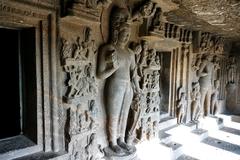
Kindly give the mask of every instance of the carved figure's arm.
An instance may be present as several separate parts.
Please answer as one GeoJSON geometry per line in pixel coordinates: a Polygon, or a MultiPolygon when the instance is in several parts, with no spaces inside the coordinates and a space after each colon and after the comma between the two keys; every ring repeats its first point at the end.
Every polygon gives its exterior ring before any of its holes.
{"type": "Polygon", "coordinates": [[[198,72],[197,70],[197,74],[199,77],[203,77],[208,75],[208,73],[203,72],[204,69],[206,65],[206,61],[203,61],[200,65],[198,72]]]}
{"type": "Polygon", "coordinates": [[[117,61],[116,54],[117,54],[114,48],[112,48],[109,46],[104,46],[99,52],[98,59],[97,76],[101,79],[105,79],[111,76],[119,67],[119,65],[117,61]],[[112,60],[109,60],[110,59],[112,60]]]}

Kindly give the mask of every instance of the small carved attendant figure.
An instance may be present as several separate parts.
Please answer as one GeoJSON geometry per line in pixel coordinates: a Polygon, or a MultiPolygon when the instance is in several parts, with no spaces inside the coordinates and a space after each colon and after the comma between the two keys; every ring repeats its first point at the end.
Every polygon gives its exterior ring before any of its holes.
{"type": "Polygon", "coordinates": [[[229,62],[227,66],[228,78],[228,83],[233,83],[231,84],[235,83],[235,78],[237,66],[236,68],[236,62],[234,56],[229,56],[229,62]]]}
{"type": "Polygon", "coordinates": [[[131,108],[133,112],[133,122],[128,134],[128,140],[131,142],[133,140],[133,136],[135,136],[135,132],[141,116],[141,107],[143,103],[143,96],[139,93],[138,93],[134,95],[133,101],[131,107],[131,108]]]}
{"type": "Polygon", "coordinates": [[[152,66],[157,66],[155,58],[156,58],[156,49],[151,49],[150,52],[149,61],[149,65],[148,63],[149,67],[152,66]]]}
{"type": "Polygon", "coordinates": [[[191,121],[197,121],[200,115],[201,107],[201,99],[200,86],[198,82],[194,83],[193,83],[192,87],[192,91],[191,96],[192,101],[191,108],[192,106],[191,117],[191,121]]]}
{"type": "Polygon", "coordinates": [[[219,80],[215,80],[214,83],[214,88],[212,92],[211,99],[211,103],[210,114],[215,115],[218,109],[219,103],[218,99],[219,101],[219,90],[218,92],[219,84],[219,80]]]}
{"type": "Polygon", "coordinates": [[[159,122],[155,121],[153,123],[153,136],[155,139],[158,135],[158,123],[159,122]]]}
{"type": "Polygon", "coordinates": [[[83,61],[87,60],[87,56],[86,58],[83,51],[83,48],[80,41],[80,37],[78,37],[76,41],[76,48],[74,52],[73,58],[75,59],[73,60],[83,60],[83,61]]]}
{"type": "Polygon", "coordinates": [[[146,136],[149,141],[152,137],[153,133],[153,126],[152,128],[153,124],[151,117],[150,116],[147,120],[147,131],[146,136]]]}
{"type": "Polygon", "coordinates": [[[62,38],[62,48],[61,51],[63,60],[64,59],[68,58],[72,58],[72,54],[73,50],[72,52],[72,46],[69,42],[69,41],[62,38]]]}
{"type": "Polygon", "coordinates": [[[177,108],[176,106],[177,110],[177,122],[178,124],[183,123],[183,120],[185,115],[186,105],[187,105],[186,102],[186,96],[185,92],[182,92],[181,89],[179,90],[180,94],[179,99],[177,103],[177,108]]]}
{"type": "Polygon", "coordinates": [[[138,132],[137,137],[141,142],[141,140],[145,140],[146,134],[146,127],[144,119],[145,118],[141,118],[140,122],[140,126],[138,132]]]}
{"type": "Polygon", "coordinates": [[[97,143],[96,133],[92,133],[90,136],[90,138],[89,138],[87,146],[85,147],[85,151],[87,155],[87,159],[85,160],[100,160],[101,157],[100,156],[98,153],[102,150],[100,150],[101,146],[97,143]]]}
{"type": "Polygon", "coordinates": [[[128,115],[133,96],[132,82],[135,82],[134,78],[137,78],[131,76],[135,68],[135,57],[134,52],[127,47],[128,42],[130,37],[130,27],[127,23],[129,14],[126,9],[115,8],[117,9],[114,9],[110,19],[111,19],[110,26],[111,31],[110,33],[111,39],[110,43],[107,44],[102,47],[99,53],[97,74],[99,78],[106,79],[105,88],[106,105],[107,115],[108,124],[107,124],[109,144],[109,148],[117,155],[121,155],[125,154],[125,151],[130,152],[134,149],[125,143],[125,139],[128,115]],[[112,60],[112,62],[108,62],[112,60]]]}

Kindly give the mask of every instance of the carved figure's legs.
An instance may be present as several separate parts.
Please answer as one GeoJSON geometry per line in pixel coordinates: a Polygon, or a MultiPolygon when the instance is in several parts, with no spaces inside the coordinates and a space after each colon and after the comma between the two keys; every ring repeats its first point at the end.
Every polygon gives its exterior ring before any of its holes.
{"type": "Polygon", "coordinates": [[[133,93],[131,86],[131,85],[129,82],[126,86],[126,90],[123,100],[122,109],[120,118],[119,127],[120,125],[119,131],[119,135],[120,137],[118,142],[119,146],[123,148],[128,150],[129,152],[131,149],[131,147],[126,144],[125,141],[126,130],[128,117],[129,112],[131,103],[132,103],[133,93]]]}
{"type": "Polygon", "coordinates": [[[119,131],[120,138],[124,139],[125,137],[127,123],[129,111],[130,110],[130,106],[132,102],[133,95],[133,91],[131,87],[131,86],[130,82],[127,86],[126,84],[126,90],[123,100],[121,115],[120,124],[120,133],[119,131]]]}
{"type": "Polygon", "coordinates": [[[125,84],[119,83],[112,83],[110,82],[108,87],[107,90],[106,98],[106,103],[107,107],[106,107],[108,119],[108,125],[107,123],[108,131],[108,135],[110,146],[115,152],[120,152],[121,150],[120,146],[119,148],[117,144],[117,143],[119,127],[119,122],[121,113],[122,105],[124,97],[125,91],[125,86],[122,86],[125,84]]]}
{"type": "Polygon", "coordinates": [[[202,116],[206,115],[204,114],[205,112],[205,106],[206,102],[205,104],[207,97],[206,99],[207,95],[207,88],[206,87],[202,87],[200,88],[201,98],[201,114],[200,112],[201,116],[202,116]]]}
{"type": "Polygon", "coordinates": [[[210,111],[212,115],[215,115],[217,111],[218,107],[218,101],[215,99],[213,99],[211,103],[211,110],[210,111]]]}
{"type": "Polygon", "coordinates": [[[196,101],[193,101],[191,105],[191,121],[193,121],[195,119],[197,107],[196,105],[196,101]]]}
{"type": "Polygon", "coordinates": [[[212,90],[210,89],[209,88],[206,94],[205,103],[204,109],[206,110],[204,112],[205,116],[209,115],[210,111],[210,107],[211,99],[212,90]]]}

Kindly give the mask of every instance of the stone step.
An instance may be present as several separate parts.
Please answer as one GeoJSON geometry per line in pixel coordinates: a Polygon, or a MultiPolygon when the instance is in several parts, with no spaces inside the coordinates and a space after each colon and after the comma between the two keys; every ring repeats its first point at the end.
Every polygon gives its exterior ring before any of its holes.
{"type": "Polygon", "coordinates": [[[232,121],[235,122],[240,123],[240,115],[232,115],[231,118],[232,121]]]}
{"type": "Polygon", "coordinates": [[[199,160],[196,158],[192,157],[188,155],[182,154],[184,155],[182,155],[176,160],[199,160]]]}
{"type": "Polygon", "coordinates": [[[159,130],[163,130],[168,128],[177,124],[177,119],[172,117],[167,117],[162,119],[161,119],[159,123],[159,130]]]}
{"type": "Polygon", "coordinates": [[[201,128],[211,131],[209,130],[217,130],[223,127],[224,126],[223,122],[223,118],[221,118],[214,116],[207,116],[209,117],[200,118],[199,121],[198,127],[201,128]]]}
{"type": "Polygon", "coordinates": [[[164,132],[159,132],[159,138],[161,143],[165,143],[165,144],[170,142],[172,139],[172,135],[164,132]]]}
{"type": "Polygon", "coordinates": [[[176,142],[172,141],[171,142],[164,144],[166,143],[159,143],[162,145],[166,147],[167,148],[168,148],[170,154],[170,158],[171,160],[175,160],[183,154],[183,146],[180,144],[176,142]]]}
{"type": "Polygon", "coordinates": [[[200,129],[195,129],[192,131],[191,132],[193,136],[192,135],[191,140],[194,140],[199,142],[208,137],[208,131],[204,129],[198,128],[200,129]]]}
{"type": "Polygon", "coordinates": [[[217,117],[219,117],[223,119],[223,122],[224,126],[225,126],[238,129],[239,131],[240,129],[240,123],[239,125],[240,121],[240,116],[238,115],[223,114],[218,114],[217,117]]]}
{"type": "Polygon", "coordinates": [[[161,112],[160,116],[160,120],[164,119],[168,117],[169,117],[169,113],[165,112],[161,112]]]}
{"type": "Polygon", "coordinates": [[[68,159],[69,157],[69,155],[65,152],[39,152],[37,153],[25,156],[20,158],[19,158],[13,160],[61,160],[68,159]]]}

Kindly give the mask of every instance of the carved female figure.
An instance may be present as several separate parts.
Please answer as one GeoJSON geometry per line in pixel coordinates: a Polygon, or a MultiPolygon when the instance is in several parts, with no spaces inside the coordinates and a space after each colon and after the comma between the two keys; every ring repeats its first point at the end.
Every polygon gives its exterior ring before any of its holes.
{"type": "Polygon", "coordinates": [[[186,96],[185,92],[181,92],[180,95],[179,99],[177,103],[177,108],[176,106],[177,110],[177,120],[178,124],[183,123],[183,119],[185,115],[186,105],[187,105],[186,102],[186,96]]]}
{"type": "Polygon", "coordinates": [[[108,125],[107,123],[108,132],[109,146],[111,150],[117,154],[122,154],[124,150],[131,151],[131,147],[125,143],[125,134],[128,116],[129,111],[133,96],[133,91],[131,81],[135,82],[134,81],[131,73],[134,71],[135,65],[135,59],[134,54],[127,46],[130,36],[130,27],[127,23],[128,17],[128,12],[124,9],[114,9],[111,19],[111,41],[107,44],[102,47],[99,53],[98,61],[99,63],[97,73],[99,78],[106,79],[105,88],[105,102],[107,113],[107,117],[108,125]]]}
{"type": "Polygon", "coordinates": [[[193,82],[192,89],[191,97],[192,101],[191,108],[192,108],[191,115],[191,121],[197,121],[200,115],[201,107],[201,99],[200,86],[198,82],[194,83],[193,82]]]}
{"type": "Polygon", "coordinates": [[[227,67],[228,75],[228,83],[235,83],[236,67],[237,69],[235,59],[233,56],[230,56],[229,59],[229,63],[227,67]]]}
{"type": "Polygon", "coordinates": [[[214,83],[214,87],[211,97],[211,103],[210,114],[215,115],[217,111],[219,104],[218,100],[219,96],[219,90],[218,92],[219,84],[219,80],[215,80],[214,83]]]}

